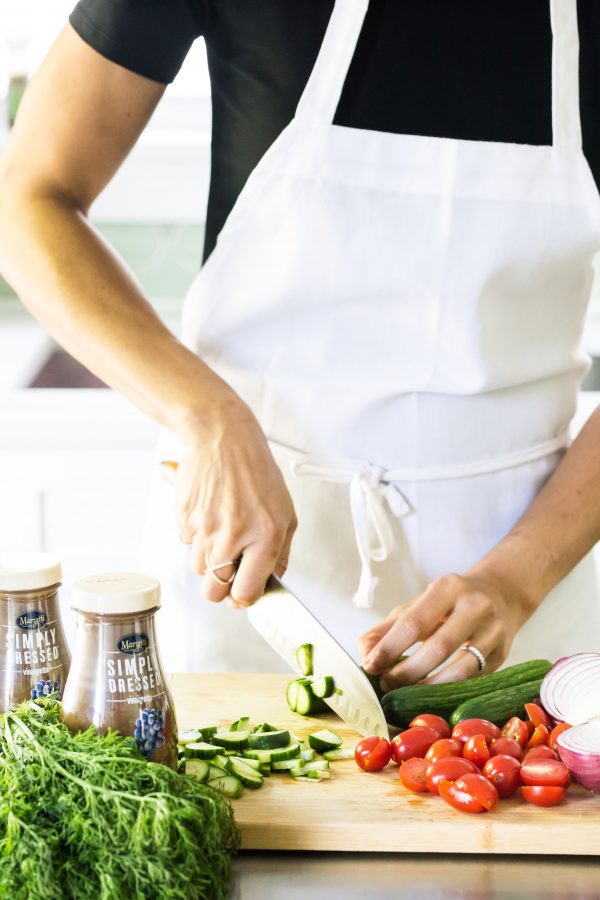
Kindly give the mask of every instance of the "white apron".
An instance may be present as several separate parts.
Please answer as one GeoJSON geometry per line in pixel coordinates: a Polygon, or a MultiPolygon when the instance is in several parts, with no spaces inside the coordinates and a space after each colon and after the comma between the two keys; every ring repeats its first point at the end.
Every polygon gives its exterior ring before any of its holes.
{"type": "MultiPolygon", "coordinates": [[[[549,478],[567,445],[578,389],[589,362],[579,346],[592,277],[592,256],[600,246],[600,200],[582,149],[578,94],[578,42],[576,0],[551,0],[553,43],[552,100],[553,146],[535,146],[382,133],[331,124],[368,5],[368,0],[337,0],[319,56],[293,119],[252,172],[208,260],[185,299],[182,339],[247,401],[263,427],[292,494],[300,522],[285,580],[355,657],[355,638],[442,573],[467,571],[505,535],[549,478]]],[[[145,566],[163,581],[161,645],[170,668],[204,670],[277,670],[281,663],[239,612],[200,600],[200,579],[190,572],[186,549],[178,542],[169,487],[156,485],[151,504],[145,566]]],[[[555,589],[518,635],[508,661],[593,649],[600,630],[600,605],[593,563],[589,556],[555,589]]],[[[159,459],[174,455],[167,442],[159,450],[159,459]]]]}

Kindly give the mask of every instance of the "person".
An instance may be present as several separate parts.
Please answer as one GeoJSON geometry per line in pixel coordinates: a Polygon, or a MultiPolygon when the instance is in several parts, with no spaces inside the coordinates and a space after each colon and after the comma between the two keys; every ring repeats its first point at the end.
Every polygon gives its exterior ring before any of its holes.
{"type": "MultiPolygon", "coordinates": [[[[497,2],[422,0],[260,0],[81,0],[26,93],[0,167],[0,268],[26,304],[67,349],[176,436],[177,471],[154,492],[146,545],[151,565],[167,586],[161,630],[170,668],[274,669],[274,656],[236,608],[256,602],[274,570],[349,650],[358,638],[360,657],[385,688],[412,682],[460,680],[510,661],[598,648],[600,604],[590,551],[600,536],[600,412],[596,412],[570,446],[569,425],[588,360],[579,346],[600,236],[600,201],[581,139],[600,179],[599,78],[600,11],[594,0],[504,0],[497,2]],[[185,301],[181,341],[164,328],[133,277],[86,220],[91,205],[135,142],[196,36],[206,39],[213,104],[212,168],[203,266],[185,301]],[[174,490],[178,530],[166,514],[174,490]],[[581,102],[577,89],[581,32],[581,102]],[[174,580],[162,569],[165,550],[174,580]]],[[[173,458],[167,440],[158,458],[173,458]]]]}

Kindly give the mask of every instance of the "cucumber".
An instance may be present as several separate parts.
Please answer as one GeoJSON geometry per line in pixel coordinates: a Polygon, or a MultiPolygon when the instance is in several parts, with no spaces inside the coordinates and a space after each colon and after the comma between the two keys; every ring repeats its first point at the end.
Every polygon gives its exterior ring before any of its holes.
{"type": "Polygon", "coordinates": [[[207,779],[209,781],[215,778],[218,778],[228,774],[227,769],[223,767],[217,766],[211,762],[209,765],[209,769],[207,779]]]}
{"type": "Polygon", "coordinates": [[[323,754],[323,758],[326,760],[336,761],[341,760],[348,760],[354,758],[354,751],[348,748],[334,749],[336,750],[325,751],[323,754]]]}
{"type": "Polygon", "coordinates": [[[263,722],[256,726],[252,729],[252,733],[256,733],[273,732],[279,731],[280,729],[269,724],[270,723],[263,722]]]}
{"type": "Polygon", "coordinates": [[[540,678],[526,683],[488,693],[476,698],[464,701],[451,714],[449,722],[453,726],[464,719],[473,718],[482,718],[501,726],[511,717],[524,715],[524,704],[529,703],[536,699],[539,695],[542,679],[540,678]]]}
{"type": "Polygon", "coordinates": [[[242,752],[243,757],[246,758],[258,760],[262,764],[271,763],[271,751],[267,750],[255,750],[246,748],[242,752]]]}
{"type": "Polygon", "coordinates": [[[436,714],[447,719],[459,705],[468,700],[481,697],[488,693],[514,687],[543,677],[552,666],[548,660],[538,659],[515,665],[489,675],[479,676],[461,681],[442,684],[418,684],[406,686],[390,691],[383,696],[381,703],[387,722],[397,727],[407,727],[412,719],[417,715],[424,712],[436,714]]]}
{"type": "Polygon", "coordinates": [[[249,743],[250,732],[246,731],[230,731],[221,733],[217,732],[212,739],[215,744],[228,750],[233,750],[238,751],[244,749],[249,743]]]}
{"type": "Polygon", "coordinates": [[[335,691],[335,685],[333,676],[329,675],[324,675],[319,678],[314,680],[311,685],[311,690],[315,697],[324,699],[333,695],[335,691]]]}
{"type": "Polygon", "coordinates": [[[183,745],[202,741],[203,737],[200,731],[195,729],[185,731],[179,734],[178,739],[178,744],[183,745]]]}
{"type": "Polygon", "coordinates": [[[316,750],[310,749],[302,750],[300,754],[301,758],[304,762],[309,762],[316,759],[316,750]]]}
{"type": "Polygon", "coordinates": [[[251,749],[266,750],[270,750],[278,748],[287,747],[290,742],[290,735],[288,730],[278,730],[280,731],[253,733],[249,734],[247,744],[251,749]]]}
{"type": "Polygon", "coordinates": [[[186,765],[186,761],[185,758],[179,758],[177,762],[177,767],[176,769],[177,773],[181,774],[185,774],[186,765]]]}
{"type": "Polygon", "coordinates": [[[322,699],[317,697],[313,694],[310,682],[306,679],[298,679],[289,683],[286,690],[286,698],[288,705],[292,712],[296,712],[302,715],[310,716],[330,710],[328,706],[322,699]]]}
{"type": "Polygon", "coordinates": [[[299,646],[296,651],[296,659],[301,672],[305,676],[311,676],[313,673],[313,645],[309,643],[306,643],[299,646]]]}
{"type": "Polygon", "coordinates": [[[338,749],[342,744],[342,740],[339,736],[327,729],[309,735],[308,741],[311,748],[318,752],[324,752],[338,749]]]}
{"type": "Polygon", "coordinates": [[[244,786],[250,789],[257,789],[263,786],[264,780],[263,776],[244,761],[237,762],[232,756],[228,761],[228,772],[240,780],[244,786]]]}
{"type": "Polygon", "coordinates": [[[186,774],[192,776],[197,780],[202,782],[206,781],[211,767],[207,761],[202,759],[191,759],[187,761],[186,768],[186,774]]]}
{"type": "MultiPolygon", "coordinates": [[[[215,733],[219,730],[219,726],[215,725],[211,725],[209,726],[205,726],[198,729],[202,736],[202,740],[210,743],[215,733]]],[[[222,730],[228,730],[220,728],[222,730]]]]}
{"type": "Polygon", "coordinates": [[[273,772],[286,771],[291,771],[291,770],[299,767],[299,762],[301,762],[297,759],[282,760],[284,761],[278,761],[271,763],[271,768],[273,772]]]}
{"type": "Polygon", "coordinates": [[[261,764],[259,770],[260,774],[264,777],[269,777],[271,773],[271,766],[270,762],[265,764],[261,764]]]}
{"type": "Polygon", "coordinates": [[[300,745],[297,743],[291,743],[286,747],[278,748],[268,751],[270,756],[269,762],[272,763],[281,761],[300,757],[301,754],[300,749],[300,745]]]}
{"type": "Polygon", "coordinates": [[[239,719],[230,726],[230,732],[235,731],[249,731],[250,719],[249,717],[244,717],[239,719]]]}
{"type": "Polygon", "coordinates": [[[184,746],[184,754],[187,759],[213,759],[219,752],[219,747],[203,742],[191,742],[184,746]]]}
{"type": "Polygon", "coordinates": [[[260,771],[261,763],[257,760],[242,757],[232,756],[225,761],[226,766],[233,762],[242,763],[251,767],[256,771],[260,771]]]}
{"type": "Polygon", "coordinates": [[[228,798],[235,799],[239,798],[243,792],[243,784],[237,777],[225,774],[223,776],[209,780],[206,785],[218,791],[228,798]]]}

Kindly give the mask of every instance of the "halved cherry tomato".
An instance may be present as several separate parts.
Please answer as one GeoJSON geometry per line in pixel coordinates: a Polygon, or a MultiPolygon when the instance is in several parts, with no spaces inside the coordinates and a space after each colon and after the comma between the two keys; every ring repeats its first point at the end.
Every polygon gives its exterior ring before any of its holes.
{"type": "Polygon", "coordinates": [[[469,773],[461,777],[453,783],[443,779],[439,782],[438,789],[439,794],[447,803],[460,810],[468,812],[481,812],[485,810],[492,811],[497,804],[499,797],[497,790],[489,780],[480,774],[469,773]]]}
{"type": "Polygon", "coordinates": [[[414,792],[426,792],[428,789],[426,783],[426,773],[429,765],[423,758],[412,758],[401,764],[399,771],[399,776],[402,783],[406,788],[414,792]]]}
{"type": "Polygon", "coordinates": [[[571,782],[569,770],[565,764],[559,760],[545,759],[535,759],[535,760],[524,762],[521,768],[521,776],[522,780],[525,785],[563,787],[568,787],[571,782]]]}
{"type": "Polygon", "coordinates": [[[490,758],[490,752],[485,737],[480,733],[469,738],[463,746],[463,757],[472,762],[481,769],[490,758]]]}
{"type": "Polygon", "coordinates": [[[503,726],[501,733],[503,737],[515,740],[523,747],[525,747],[529,739],[530,735],[528,727],[524,721],[517,717],[513,717],[503,726]]]}
{"type": "Polygon", "coordinates": [[[430,747],[435,741],[439,739],[438,732],[431,728],[422,726],[416,726],[405,731],[394,737],[391,743],[391,750],[394,761],[398,764],[412,758],[417,757],[423,758],[430,747]]]}
{"type": "Polygon", "coordinates": [[[525,703],[524,707],[527,713],[529,720],[533,722],[534,726],[545,725],[549,730],[553,727],[550,719],[543,708],[539,705],[535,703],[525,703]]]}
{"type": "Polygon", "coordinates": [[[526,801],[535,805],[544,807],[548,807],[556,805],[561,802],[565,795],[565,788],[552,786],[525,786],[520,789],[521,794],[526,801]]]}
{"type": "Polygon", "coordinates": [[[443,738],[436,741],[430,746],[425,755],[425,759],[431,762],[450,757],[458,757],[462,756],[462,746],[459,742],[449,738],[443,738]]]}
{"type": "Polygon", "coordinates": [[[470,773],[477,774],[478,770],[475,764],[463,758],[447,757],[438,760],[429,764],[426,773],[426,784],[429,791],[434,794],[438,794],[438,787],[441,780],[447,780],[453,782],[461,776],[470,773]]]}
{"type": "Polygon", "coordinates": [[[522,763],[528,762],[539,759],[558,759],[557,753],[545,745],[541,745],[530,750],[527,750],[522,759],[522,763]]]}
{"type": "Polygon", "coordinates": [[[519,741],[512,738],[505,737],[501,737],[491,742],[489,749],[491,757],[498,755],[505,755],[514,757],[517,760],[521,760],[523,756],[523,749],[519,741]]]}
{"type": "Polygon", "coordinates": [[[484,806],[480,803],[466,791],[457,789],[455,782],[442,779],[439,783],[438,788],[438,793],[446,803],[458,810],[471,813],[480,813],[485,811],[484,806]]]}
{"type": "Polygon", "coordinates": [[[363,739],[356,745],[355,752],[355,760],[358,766],[365,771],[370,772],[374,772],[382,770],[389,762],[392,754],[391,749],[390,742],[381,737],[375,736],[363,739]]]}
{"type": "Polygon", "coordinates": [[[518,760],[512,756],[506,755],[495,755],[488,760],[483,767],[482,774],[489,779],[491,783],[495,786],[500,797],[504,798],[512,796],[521,784],[520,771],[521,766],[518,760]]]}
{"type": "Polygon", "coordinates": [[[413,718],[408,727],[423,726],[432,728],[438,732],[440,738],[450,738],[451,732],[450,726],[446,720],[439,716],[434,714],[424,713],[413,718]]]}
{"type": "Polygon", "coordinates": [[[553,750],[557,750],[557,739],[561,733],[562,733],[572,727],[568,724],[563,722],[555,726],[550,733],[548,740],[548,746],[553,750]]]}
{"type": "Polygon", "coordinates": [[[459,741],[464,744],[471,737],[475,735],[482,735],[488,742],[501,736],[500,729],[493,723],[483,719],[473,718],[471,719],[465,719],[454,726],[452,733],[452,738],[459,741]]]}
{"type": "Polygon", "coordinates": [[[527,750],[542,745],[547,745],[549,736],[549,730],[545,725],[541,724],[542,725],[535,726],[534,730],[527,744],[527,750]]]}

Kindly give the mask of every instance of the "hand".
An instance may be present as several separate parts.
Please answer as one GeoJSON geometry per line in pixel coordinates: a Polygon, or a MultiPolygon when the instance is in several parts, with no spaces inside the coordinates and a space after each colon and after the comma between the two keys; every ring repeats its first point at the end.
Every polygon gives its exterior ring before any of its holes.
{"type": "Polygon", "coordinates": [[[434,580],[422,595],[394,609],[383,622],[363,635],[358,642],[365,672],[380,676],[381,686],[386,690],[423,680],[429,683],[443,683],[472,677],[479,672],[478,662],[472,653],[464,651],[450,659],[462,644],[469,642],[475,645],[486,657],[486,670],[493,671],[507,656],[514,636],[522,623],[517,602],[509,602],[508,592],[495,581],[479,574],[462,576],[451,574],[434,580]],[[399,662],[401,655],[416,642],[423,642],[414,653],[399,662]],[[433,675],[428,674],[445,662],[445,666],[433,675]]]}
{"type": "Polygon", "coordinates": [[[281,577],[287,566],[291,542],[297,523],[292,502],[280,470],[274,460],[259,424],[249,409],[240,401],[226,403],[226,410],[211,418],[209,428],[186,428],[182,458],[176,469],[168,463],[163,464],[163,472],[175,485],[177,514],[181,539],[192,546],[191,559],[194,570],[201,575],[205,573],[207,554],[212,566],[230,560],[240,562],[236,572],[233,566],[219,568],[217,573],[223,581],[235,574],[232,584],[221,584],[209,572],[203,580],[203,595],[210,601],[219,602],[229,596],[234,606],[247,606],[261,597],[268,577],[274,572],[281,577]]]}

